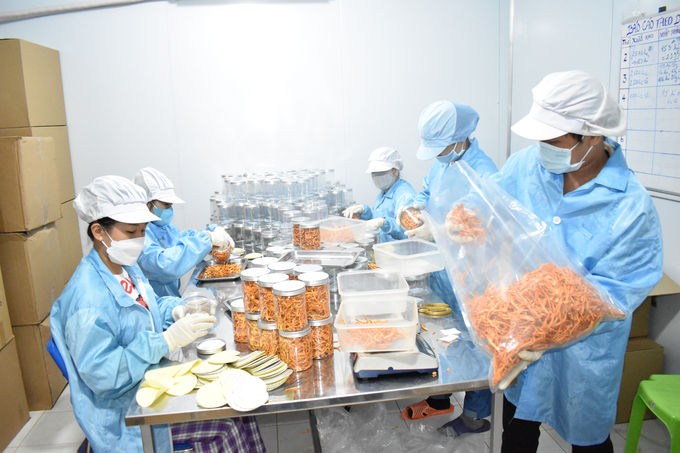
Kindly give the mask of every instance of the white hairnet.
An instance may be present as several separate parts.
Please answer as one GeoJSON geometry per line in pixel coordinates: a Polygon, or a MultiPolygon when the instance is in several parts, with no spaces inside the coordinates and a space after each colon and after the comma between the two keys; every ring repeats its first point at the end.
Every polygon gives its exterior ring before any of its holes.
{"type": "Polygon", "coordinates": [[[127,179],[120,176],[104,176],[97,178],[79,192],[73,203],[74,208],[79,218],[88,223],[107,217],[120,222],[134,224],[160,220],[161,219],[150,212],[146,204],[147,200],[144,190],[127,179]]]}
{"type": "Polygon", "coordinates": [[[374,150],[369,157],[369,165],[366,173],[381,172],[389,170],[394,168],[400,171],[403,169],[403,162],[399,153],[396,149],[388,147],[382,147],[374,150]]]}
{"type": "Polygon", "coordinates": [[[602,83],[584,71],[569,71],[549,74],[533,89],[533,104],[530,113],[512,127],[513,132],[525,138],[535,140],[549,140],[570,133],[589,136],[599,136],[618,137],[626,134],[626,118],[616,99],[602,83]]]}
{"type": "Polygon", "coordinates": [[[147,195],[147,201],[157,200],[168,203],[184,203],[183,200],[176,196],[172,182],[161,172],[151,167],[145,167],[138,172],[133,178],[133,182],[144,189],[147,195]]]}

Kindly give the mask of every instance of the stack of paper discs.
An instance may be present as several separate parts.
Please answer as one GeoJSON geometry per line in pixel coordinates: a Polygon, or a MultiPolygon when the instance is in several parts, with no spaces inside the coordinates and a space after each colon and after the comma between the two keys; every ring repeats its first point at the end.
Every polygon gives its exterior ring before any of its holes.
{"type": "Polygon", "coordinates": [[[232,364],[237,368],[242,368],[249,372],[250,374],[263,380],[266,385],[266,391],[274,390],[284,384],[292,372],[284,362],[280,360],[278,356],[266,356],[262,351],[257,351],[232,364]]]}
{"type": "Polygon", "coordinates": [[[244,412],[253,410],[266,403],[269,397],[268,393],[266,389],[266,384],[260,379],[250,375],[249,374],[237,376],[229,381],[229,390],[226,392],[226,386],[222,386],[225,390],[225,398],[230,407],[238,411],[244,412]]]}

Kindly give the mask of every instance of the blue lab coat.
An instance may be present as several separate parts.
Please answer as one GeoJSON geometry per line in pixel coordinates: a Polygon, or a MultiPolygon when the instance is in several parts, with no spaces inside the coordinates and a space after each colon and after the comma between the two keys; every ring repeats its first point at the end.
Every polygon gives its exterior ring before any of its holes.
{"type": "Polygon", "coordinates": [[[363,221],[381,217],[385,218],[385,222],[380,229],[379,242],[387,242],[396,240],[407,239],[404,229],[398,226],[396,222],[396,212],[400,207],[413,205],[416,193],[412,186],[406,181],[402,179],[398,179],[388,190],[387,192],[381,191],[377,197],[372,211],[367,205],[363,205],[364,210],[360,217],[363,221]]]}

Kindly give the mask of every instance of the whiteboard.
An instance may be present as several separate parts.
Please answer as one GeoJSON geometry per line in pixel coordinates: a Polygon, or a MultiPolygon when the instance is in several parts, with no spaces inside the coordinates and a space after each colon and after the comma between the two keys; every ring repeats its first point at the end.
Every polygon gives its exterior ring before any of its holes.
{"type": "Polygon", "coordinates": [[[619,100],[627,114],[628,128],[626,136],[619,138],[629,166],[649,190],[680,195],[680,12],[676,11],[645,17],[622,26],[621,43],[621,60],[619,100]]]}

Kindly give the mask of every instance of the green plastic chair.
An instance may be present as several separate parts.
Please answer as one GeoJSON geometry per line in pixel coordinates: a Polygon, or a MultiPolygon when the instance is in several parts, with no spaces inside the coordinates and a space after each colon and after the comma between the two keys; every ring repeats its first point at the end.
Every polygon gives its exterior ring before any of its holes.
{"type": "Polygon", "coordinates": [[[669,431],[671,439],[671,453],[680,453],[680,375],[652,375],[649,380],[642,381],[639,386],[634,401],[631,414],[625,449],[625,453],[636,453],[646,410],[650,410],[665,424],[669,431]]]}

